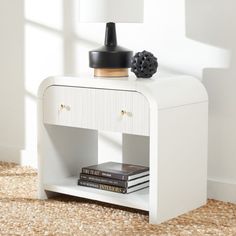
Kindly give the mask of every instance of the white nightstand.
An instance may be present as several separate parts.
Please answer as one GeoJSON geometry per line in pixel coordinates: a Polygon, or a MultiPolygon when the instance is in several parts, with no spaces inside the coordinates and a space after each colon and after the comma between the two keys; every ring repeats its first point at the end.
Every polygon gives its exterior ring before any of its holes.
{"type": "Polygon", "coordinates": [[[52,77],[45,80],[40,86],[38,98],[38,126],[39,132],[38,143],[39,165],[39,199],[48,198],[51,192],[56,192],[149,211],[150,223],[159,223],[201,206],[206,203],[207,195],[207,147],[208,113],[208,99],[206,91],[201,82],[194,78],[187,76],[169,76],[152,79],[136,79],[132,77],[128,79],[114,80],[92,78],[52,77]],[[128,194],[121,194],[88,188],[77,185],[78,175],[82,167],[98,163],[102,154],[108,161],[118,154],[122,154],[121,161],[128,163],[150,165],[150,188],[128,194]],[[100,132],[115,132],[110,134],[112,138],[107,140],[109,147],[100,149],[99,144],[101,140],[100,132]],[[119,143],[112,142],[113,135],[120,135],[119,143]]]}

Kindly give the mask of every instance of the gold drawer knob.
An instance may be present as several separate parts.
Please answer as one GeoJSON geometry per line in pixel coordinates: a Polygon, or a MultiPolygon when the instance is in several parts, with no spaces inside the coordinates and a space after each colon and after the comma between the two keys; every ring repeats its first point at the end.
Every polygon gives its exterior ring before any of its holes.
{"type": "Polygon", "coordinates": [[[62,104],[60,106],[60,110],[59,108],[60,111],[65,110],[70,111],[71,109],[72,108],[68,105],[62,104]]]}
{"type": "Polygon", "coordinates": [[[132,112],[124,111],[126,110],[121,110],[121,114],[122,116],[126,115],[130,117],[132,117],[133,113],[132,115],[132,112]]]}

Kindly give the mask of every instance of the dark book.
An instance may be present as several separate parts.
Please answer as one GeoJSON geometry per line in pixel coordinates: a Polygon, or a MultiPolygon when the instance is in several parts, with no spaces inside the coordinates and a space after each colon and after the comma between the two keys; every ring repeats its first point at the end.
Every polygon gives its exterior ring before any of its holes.
{"type": "Polygon", "coordinates": [[[84,174],[82,172],[80,175],[80,179],[83,180],[98,183],[110,185],[126,188],[128,188],[141,183],[149,181],[149,175],[148,175],[138,178],[128,181],[124,180],[120,180],[116,179],[108,178],[100,176],[84,174]]]}
{"type": "Polygon", "coordinates": [[[130,180],[138,178],[144,176],[149,175],[149,167],[142,166],[129,164],[120,163],[112,162],[107,162],[100,164],[86,167],[82,168],[82,173],[92,175],[105,177],[114,179],[125,180],[130,180]]]}
{"type": "Polygon", "coordinates": [[[122,193],[124,194],[129,193],[149,187],[149,181],[148,181],[144,183],[133,186],[129,188],[117,187],[117,186],[102,184],[97,183],[93,182],[91,182],[83,180],[78,180],[78,185],[88,187],[95,188],[97,189],[109,191],[118,193],[122,193]]]}

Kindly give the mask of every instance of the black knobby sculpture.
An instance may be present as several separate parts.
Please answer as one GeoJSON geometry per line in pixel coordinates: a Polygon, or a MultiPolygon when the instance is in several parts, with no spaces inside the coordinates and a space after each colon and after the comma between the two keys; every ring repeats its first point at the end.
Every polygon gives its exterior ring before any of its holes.
{"type": "Polygon", "coordinates": [[[157,58],[151,53],[147,51],[144,50],[144,51],[136,53],[132,58],[131,61],[131,71],[139,78],[150,78],[156,73],[158,66],[157,58]]]}

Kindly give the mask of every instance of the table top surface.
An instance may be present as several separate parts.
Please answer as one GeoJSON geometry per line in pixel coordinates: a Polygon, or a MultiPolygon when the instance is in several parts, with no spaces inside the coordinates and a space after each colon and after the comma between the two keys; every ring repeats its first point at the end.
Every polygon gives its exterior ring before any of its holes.
{"type": "Polygon", "coordinates": [[[208,96],[206,90],[200,80],[197,79],[191,76],[183,75],[158,74],[153,77],[149,79],[141,79],[134,76],[119,78],[110,78],[94,77],[90,75],[72,76],[53,76],[46,79],[42,82],[39,88],[38,93],[38,98],[42,100],[44,92],[48,87],[53,86],[82,87],[87,88],[108,89],[117,90],[132,91],[141,93],[146,96],[149,101],[153,100],[157,102],[159,108],[165,108],[208,101],[208,96]]]}

